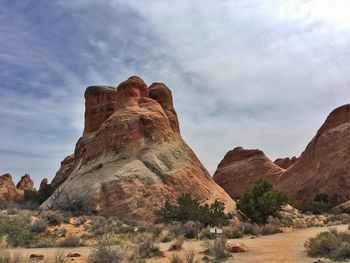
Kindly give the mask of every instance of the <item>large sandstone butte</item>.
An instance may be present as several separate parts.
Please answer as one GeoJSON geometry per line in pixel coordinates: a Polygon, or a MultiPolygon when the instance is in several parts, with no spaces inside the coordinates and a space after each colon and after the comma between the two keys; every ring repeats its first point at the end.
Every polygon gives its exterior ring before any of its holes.
{"type": "Polygon", "coordinates": [[[36,191],[34,187],[33,186],[33,182],[30,177],[30,175],[26,174],[25,175],[21,177],[21,179],[16,186],[13,181],[12,177],[8,172],[7,174],[1,175],[0,176],[0,203],[3,203],[19,201],[23,196],[25,190],[31,191],[35,192],[36,191]]]}
{"type": "Polygon", "coordinates": [[[218,166],[213,177],[216,182],[234,199],[238,199],[245,190],[248,187],[254,184],[254,182],[260,178],[274,182],[283,174],[285,170],[274,163],[260,150],[256,149],[252,150],[244,149],[241,147],[237,147],[227,153],[218,166]]]}
{"type": "MultiPolygon", "coordinates": [[[[220,163],[213,179],[233,197],[236,198],[242,193],[242,188],[250,185],[259,178],[264,178],[273,182],[277,188],[287,193],[288,196],[294,205],[299,206],[308,201],[311,201],[317,194],[322,193],[327,194],[332,201],[336,204],[340,204],[350,200],[350,194],[349,190],[350,184],[350,105],[344,105],[331,112],[325,122],[299,158],[292,160],[284,160],[274,161],[282,167],[276,167],[260,150],[243,150],[247,153],[256,153],[241,155],[240,159],[230,158],[225,156],[224,160],[220,163]],[[284,165],[287,169],[283,170],[284,165]]],[[[241,148],[238,152],[242,152],[241,148]]],[[[231,156],[228,152],[227,156],[231,156]]]]}
{"type": "Polygon", "coordinates": [[[134,76],[123,82],[117,87],[95,86],[87,88],[85,94],[85,125],[83,135],[77,142],[74,153],[64,160],[52,183],[56,190],[54,194],[41,206],[45,208],[53,208],[66,200],[71,200],[71,195],[79,196],[89,201],[90,208],[101,215],[142,220],[154,220],[154,210],[162,206],[166,200],[175,200],[181,193],[190,192],[193,197],[203,202],[210,203],[217,200],[225,203],[226,209],[236,215],[235,203],[222,188],[217,185],[189,147],[181,138],[178,120],[173,104],[172,94],[169,88],[161,83],[153,83],[149,88],[142,79],[134,76]]]}

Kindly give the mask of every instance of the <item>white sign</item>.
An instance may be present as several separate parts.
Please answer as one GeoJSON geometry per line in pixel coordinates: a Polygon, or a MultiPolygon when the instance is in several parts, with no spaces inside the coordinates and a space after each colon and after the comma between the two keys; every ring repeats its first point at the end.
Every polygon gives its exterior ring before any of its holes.
{"type": "Polygon", "coordinates": [[[210,233],[214,233],[215,234],[216,233],[216,229],[214,228],[210,228],[210,233]]]}

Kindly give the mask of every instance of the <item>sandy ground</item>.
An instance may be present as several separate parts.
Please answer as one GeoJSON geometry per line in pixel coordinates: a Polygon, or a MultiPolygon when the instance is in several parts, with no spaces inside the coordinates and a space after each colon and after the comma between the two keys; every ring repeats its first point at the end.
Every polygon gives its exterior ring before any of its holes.
{"type": "MultiPolygon", "coordinates": [[[[224,261],[228,263],[232,262],[237,263],[258,263],[262,262],[275,263],[308,263],[317,262],[318,259],[313,259],[306,256],[303,244],[308,238],[313,237],[319,232],[328,230],[330,227],[315,227],[313,228],[303,229],[288,233],[282,233],[269,236],[263,236],[252,239],[248,237],[240,239],[235,239],[233,241],[242,242],[249,248],[249,252],[245,253],[236,254],[224,261]]],[[[80,247],[78,248],[49,248],[27,249],[13,249],[12,251],[16,253],[21,253],[25,258],[29,258],[29,254],[41,254],[45,256],[44,262],[52,262],[52,260],[58,251],[63,251],[64,255],[70,252],[78,253],[83,256],[71,262],[85,262],[90,252],[91,248],[87,247],[80,247]]],[[[186,241],[183,246],[185,250],[191,249],[202,256],[203,249],[202,249],[200,241],[186,241]]],[[[159,248],[163,251],[166,251],[169,247],[170,243],[161,243],[159,248]]],[[[170,261],[164,258],[160,259],[153,259],[147,262],[168,262],[170,261]]],[[[343,231],[347,230],[347,224],[334,227],[343,231]]],[[[322,262],[329,262],[329,261],[322,259],[322,262]]],[[[170,254],[168,251],[166,255],[170,254]]]]}

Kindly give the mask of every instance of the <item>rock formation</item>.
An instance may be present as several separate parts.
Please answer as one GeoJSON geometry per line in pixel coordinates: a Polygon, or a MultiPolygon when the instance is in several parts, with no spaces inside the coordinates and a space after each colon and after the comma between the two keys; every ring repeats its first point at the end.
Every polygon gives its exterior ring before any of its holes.
{"type": "Polygon", "coordinates": [[[251,184],[255,180],[260,177],[268,179],[274,183],[277,188],[286,193],[293,204],[300,207],[304,203],[313,200],[316,195],[322,193],[328,195],[331,201],[337,204],[341,204],[350,200],[350,193],[348,189],[350,188],[350,105],[344,105],[331,112],[325,122],[311,141],[298,159],[287,159],[275,161],[281,168],[276,165],[272,166],[270,161],[258,150],[249,151],[245,154],[238,154],[238,152],[245,151],[239,148],[236,152],[241,158],[234,157],[235,151],[227,154],[224,159],[219,165],[214,177],[215,181],[229,193],[233,197],[237,197],[242,192],[241,188],[251,184]],[[282,169],[284,166],[288,170],[282,169]]]}
{"type": "Polygon", "coordinates": [[[350,200],[350,194],[349,190],[350,184],[350,104],[339,107],[331,112],[324,123],[315,136],[308,145],[296,163],[287,170],[281,178],[277,185],[281,190],[285,191],[293,202],[298,205],[311,200],[319,193],[327,194],[332,201],[337,205],[350,200]]]}
{"type": "Polygon", "coordinates": [[[153,83],[149,88],[142,79],[134,76],[123,82],[117,87],[95,86],[87,88],[85,94],[85,125],[83,135],[77,142],[74,153],[64,160],[52,183],[56,190],[54,194],[41,206],[45,208],[54,208],[58,204],[74,193],[88,201],[90,208],[97,213],[106,216],[114,215],[123,218],[129,218],[141,220],[154,220],[154,210],[162,206],[166,200],[175,200],[181,193],[190,192],[193,197],[203,202],[211,203],[217,199],[226,204],[226,209],[236,215],[235,202],[213,180],[207,171],[181,137],[177,116],[173,106],[172,94],[169,88],[161,83],[153,83]]]}
{"type": "Polygon", "coordinates": [[[7,173],[8,174],[0,175],[0,203],[9,202],[11,202],[17,200],[19,197],[19,193],[14,183],[11,175],[7,173]]]}
{"type": "Polygon", "coordinates": [[[279,158],[274,161],[274,163],[284,169],[288,169],[291,166],[296,162],[298,158],[294,156],[295,157],[289,158],[290,157],[283,158],[279,158]]]}
{"type": "Polygon", "coordinates": [[[34,192],[35,190],[33,182],[29,174],[25,174],[25,175],[21,177],[20,181],[17,183],[16,188],[21,191],[28,190],[28,191],[32,191],[34,192]]]}
{"type": "Polygon", "coordinates": [[[260,178],[266,179],[274,183],[285,170],[275,164],[261,151],[257,149],[253,150],[243,149],[242,147],[238,147],[228,152],[218,166],[213,178],[232,198],[236,199],[250,186],[254,184],[254,182],[260,178]]]}
{"type": "Polygon", "coordinates": [[[22,176],[20,181],[19,181],[16,186],[13,181],[12,177],[9,173],[2,175],[0,175],[0,203],[13,202],[21,200],[23,198],[24,190],[27,190],[35,192],[36,191],[33,185],[33,181],[31,179],[30,175],[26,174],[22,176]]]}

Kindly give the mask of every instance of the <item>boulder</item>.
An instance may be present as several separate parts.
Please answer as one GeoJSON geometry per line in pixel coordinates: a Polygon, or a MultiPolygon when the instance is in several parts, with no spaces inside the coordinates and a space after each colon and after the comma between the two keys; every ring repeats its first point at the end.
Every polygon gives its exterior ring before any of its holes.
{"type": "Polygon", "coordinates": [[[248,252],[249,249],[248,248],[244,243],[239,243],[228,240],[225,245],[227,250],[232,253],[241,253],[248,252]]]}

